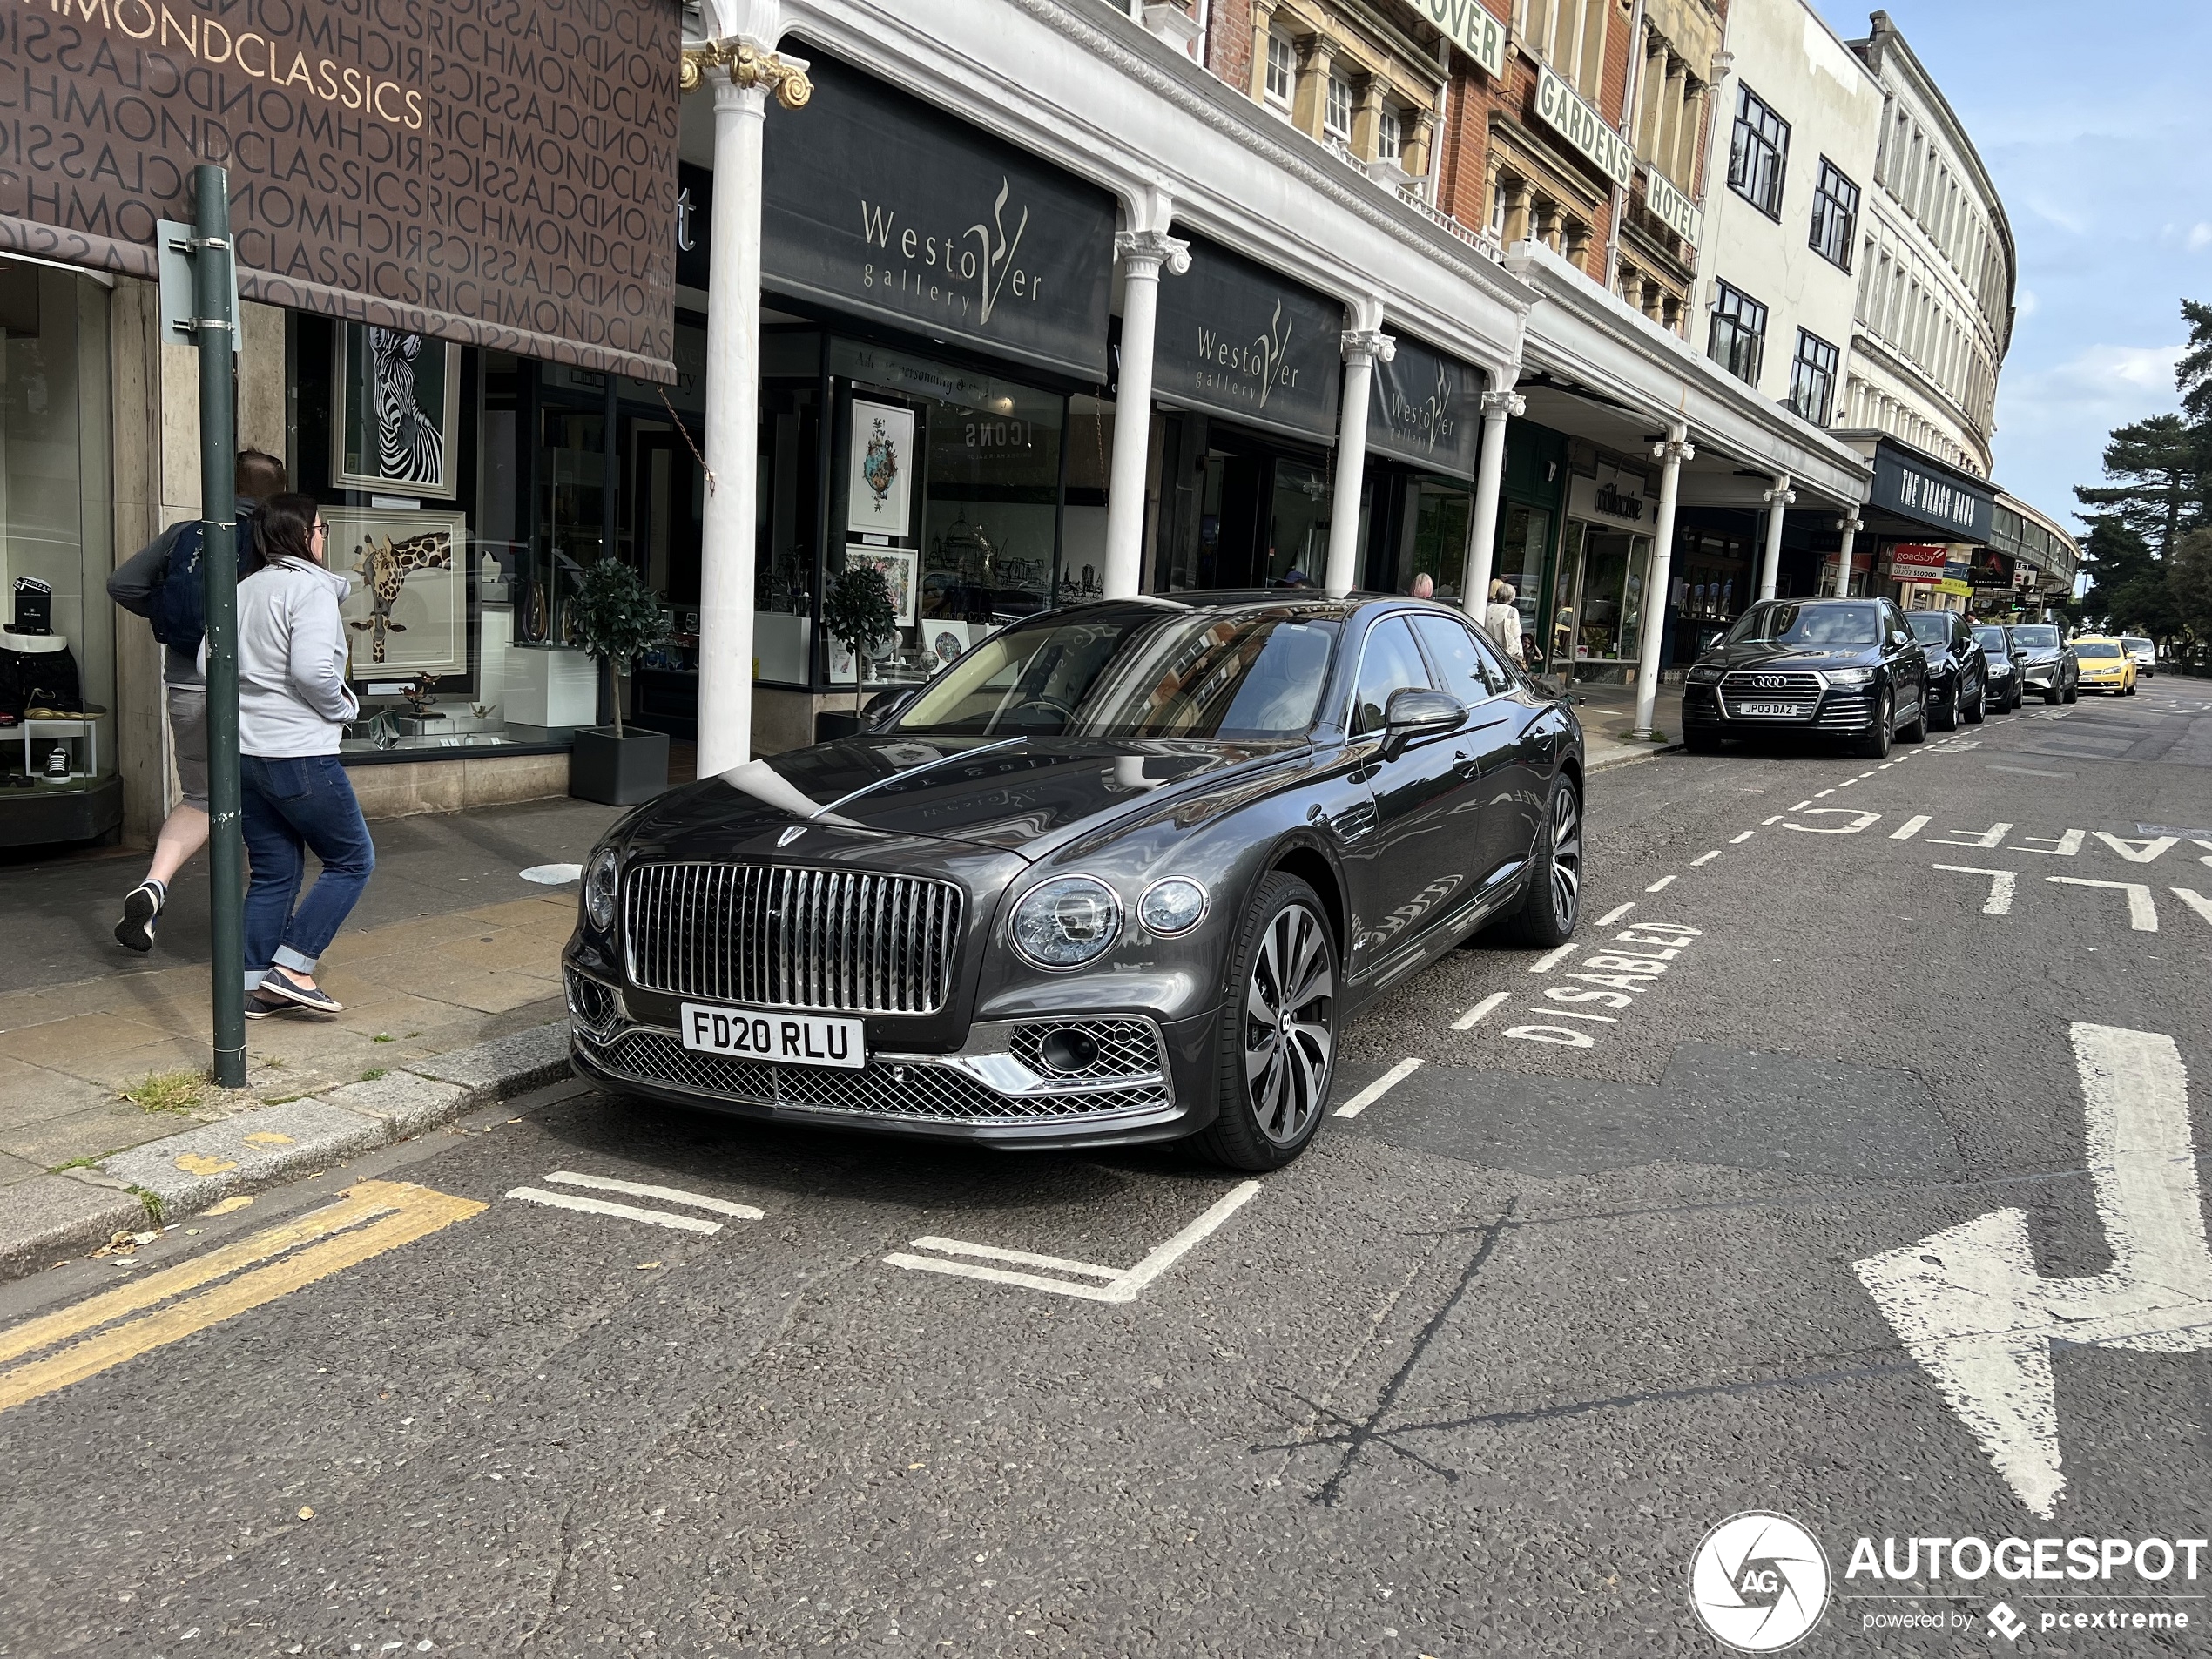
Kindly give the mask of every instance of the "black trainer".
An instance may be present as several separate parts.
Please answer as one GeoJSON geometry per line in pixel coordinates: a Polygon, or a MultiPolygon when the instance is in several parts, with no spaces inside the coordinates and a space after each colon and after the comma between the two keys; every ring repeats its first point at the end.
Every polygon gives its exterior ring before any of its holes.
{"type": "Polygon", "coordinates": [[[149,879],[127,894],[124,903],[124,914],[114,928],[114,937],[120,945],[140,954],[150,952],[152,948],[158,918],[165,904],[165,888],[158,882],[149,879]]]}

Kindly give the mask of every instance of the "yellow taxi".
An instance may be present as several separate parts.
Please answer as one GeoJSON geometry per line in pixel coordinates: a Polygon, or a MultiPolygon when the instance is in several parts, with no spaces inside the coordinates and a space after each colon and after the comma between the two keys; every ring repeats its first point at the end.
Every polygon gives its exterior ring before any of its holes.
{"type": "Polygon", "coordinates": [[[2111,637],[2081,636],[2070,642],[2079,664],[2079,682],[2081,691],[2095,690],[2124,696],[2137,692],[2137,669],[2133,655],[2120,638],[2111,637]]]}

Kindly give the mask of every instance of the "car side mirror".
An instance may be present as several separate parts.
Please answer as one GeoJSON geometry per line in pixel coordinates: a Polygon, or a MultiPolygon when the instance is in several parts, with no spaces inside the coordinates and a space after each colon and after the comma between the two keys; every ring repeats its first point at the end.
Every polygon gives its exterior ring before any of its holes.
{"type": "Polygon", "coordinates": [[[1385,750],[1393,757],[1420,738],[1441,735],[1455,731],[1465,722],[1467,708],[1455,698],[1447,693],[1426,688],[1401,688],[1392,694],[1386,706],[1385,750]]]}
{"type": "Polygon", "coordinates": [[[869,701],[862,711],[860,721],[860,730],[867,732],[880,731],[888,725],[919,694],[921,688],[913,687],[880,693],[869,701]]]}
{"type": "Polygon", "coordinates": [[[1903,645],[1908,643],[1911,637],[1905,631],[1892,631],[1891,637],[1891,641],[1893,645],[1903,645]]]}

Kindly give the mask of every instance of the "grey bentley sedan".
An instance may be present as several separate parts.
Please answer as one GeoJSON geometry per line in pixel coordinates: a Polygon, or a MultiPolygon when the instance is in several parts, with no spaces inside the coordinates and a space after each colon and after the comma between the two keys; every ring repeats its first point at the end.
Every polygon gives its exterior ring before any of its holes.
{"type": "Polygon", "coordinates": [[[987,637],[925,687],[872,706],[861,734],[753,762],[665,793],[619,821],[585,864],[579,925],[563,956],[576,1069],[608,1089],[763,1117],[1030,1147],[1184,1139],[1238,1170],[1277,1168],[1309,1144],[1327,1110],[1339,1036],[1350,1015],[1483,927],[1537,947],[1564,942],[1577,924],[1583,869],[1582,736],[1570,708],[1534,687],[1455,610],[1413,599],[1262,591],[1100,602],[1041,614],[987,637]]]}

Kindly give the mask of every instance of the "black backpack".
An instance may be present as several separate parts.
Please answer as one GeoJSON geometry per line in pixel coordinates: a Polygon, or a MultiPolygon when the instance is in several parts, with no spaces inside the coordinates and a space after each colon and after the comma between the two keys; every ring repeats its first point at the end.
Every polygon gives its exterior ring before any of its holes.
{"type": "MultiPolygon", "coordinates": [[[[152,596],[148,618],[154,635],[164,645],[196,655],[206,633],[203,524],[199,521],[186,521],[172,528],[161,583],[152,596]]],[[[242,572],[252,568],[248,556],[253,543],[253,509],[242,503],[238,509],[235,538],[238,567],[242,572]]]]}

